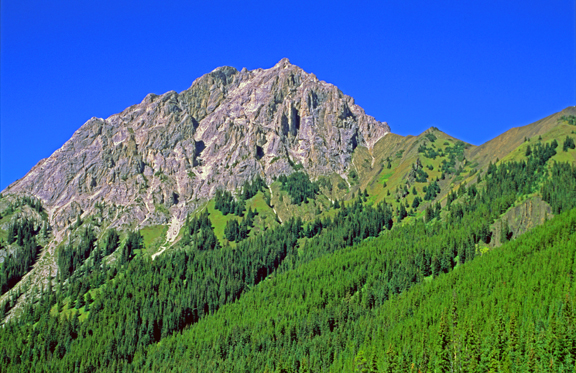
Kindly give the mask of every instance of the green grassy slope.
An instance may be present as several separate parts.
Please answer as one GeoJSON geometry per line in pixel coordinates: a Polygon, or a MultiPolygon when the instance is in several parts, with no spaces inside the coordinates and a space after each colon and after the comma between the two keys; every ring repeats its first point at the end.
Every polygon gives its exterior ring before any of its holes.
{"type": "Polygon", "coordinates": [[[145,249],[150,254],[154,253],[165,241],[168,229],[168,225],[156,225],[152,226],[147,226],[140,230],[142,236],[145,249]]]}
{"type": "MultiPolygon", "coordinates": [[[[549,133],[553,134],[554,129],[559,126],[565,128],[569,128],[567,124],[559,121],[562,116],[569,115],[576,115],[576,107],[572,106],[526,126],[512,128],[501,135],[485,143],[478,147],[469,149],[467,156],[476,162],[481,166],[485,166],[490,162],[494,162],[496,158],[502,159],[522,145],[525,139],[536,139],[540,136],[546,137],[545,134],[549,133]]],[[[576,129],[573,125],[571,130],[576,129]]]]}

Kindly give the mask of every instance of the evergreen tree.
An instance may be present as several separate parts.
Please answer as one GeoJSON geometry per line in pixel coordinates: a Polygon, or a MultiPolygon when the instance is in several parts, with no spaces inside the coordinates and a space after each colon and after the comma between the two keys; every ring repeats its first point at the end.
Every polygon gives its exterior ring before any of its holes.
{"type": "Polygon", "coordinates": [[[225,227],[224,234],[227,240],[231,241],[235,241],[237,240],[239,231],[239,227],[238,222],[234,219],[228,221],[225,227]]]}
{"type": "Polygon", "coordinates": [[[424,201],[434,200],[441,190],[437,182],[438,181],[432,181],[428,186],[425,191],[424,201]]]}
{"type": "Polygon", "coordinates": [[[79,292],[75,303],[75,308],[78,309],[79,309],[85,305],[84,293],[79,292]]]}
{"type": "Polygon", "coordinates": [[[106,256],[111,254],[112,253],[118,248],[119,242],[119,237],[118,232],[114,229],[113,228],[108,231],[106,238],[104,248],[105,246],[105,251],[104,255],[106,256]]]}
{"type": "Polygon", "coordinates": [[[503,222],[501,220],[500,225],[501,233],[500,238],[500,242],[503,243],[508,242],[512,236],[513,233],[511,231],[507,220],[505,218],[503,222]]]}
{"type": "Polygon", "coordinates": [[[435,216],[434,215],[434,211],[433,209],[429,204],[426,208],[425,213],[425,222],[428,223],[432,220],[433,220],[435,216]]]}
{"type": "Polygon", "coordinates": [[[449,333],[449,327],[446,318],[446,312],[443,312],[441,316],[437,340],[436,363],[436,371],[440,373],[449,372],[451,369],[450,352],[451,348],[451,343],[449,333]]]}
{"type": "Polygon", "coordinates": [[[393,345],[389,343],[387,351],[386,352],[386,367],[384,372],[386,373],[390,373],[397,372],[399,368],[398,365],[398,354],[393,345]]]}
{"type": "Polygon", "coordinates": [[[456,291],[453,292],[451,310],[452,316],[452,320],[451,337],[453,354],[452,355],[452,366],[451,371],[457,371],[461,370],[460,357],[460,352],[461,348],[460,343],[460,338],[458,324],[458,317],[457,296],[456,291]]]}
{"type": "Polygon", "coordinates": [[[414,209],[418,208],[421,202],[421,200],[419,196],[416,196],[414,199],[411,207],[414,209]]]}
{"type": "Polygon", "coordinates": [[[340,208],[340,203],[337,198],[334,201],[333,207],[336,209],[340,208]]]}
{"type": "Polygon", "coordinates": [[[567,136],[563,143],[563,151],[565,152],[569,150],[567,149],[575,149],[576,147],[574,140],[574,139],[568,136],[567,136]]]}
{"type": "Polygon", "coordinates": [[[408,216],[406,209],[404,205],[405,204],[400,204],[398,210],[398,221],[402,221],[404,218],[408,216]]]}
{"type": "Polygon", "coordinates": [[[139,231],[134,232],[130,232],[126,241],[123,247],[122,247],[120,259],[120,264],[124,264],[131,260],[136,250],[141,250],[143,247],[143,238],[139,231]]]}
{"type": "Polygon", "coordinates": [[[308,359],[305,357],[304,357],[301,362],[299,370],[299,373],[311,373],[311,371],[308,364],[308,359]]]}
{"type": "Polygon", "coordinates": [[[471,373],[480,372],[480,362],[481,356],[480,343],[477,332],[472,323],[470,323],[467,328],[464,340],[465,350],[465,357],[462,362],[463,363],[464,371],[471,373]]]}
{"type": "Polygon", "coordinates": [[[377,373],[379,372],[378,365],[378,360],[375,351],[372,351],[368,360],[368,373],[377,373]]]}
{"type": "Polygon", "coordinates": [[[519,356],[520,352],[519,339],[517,325],[517,317],[515,313],[513,313],[510,318],[508,336],[507,356],[507,360],[505,363],[505,371],[512,371],[516,367],[520,365],[520,361],[519,356]]]}
{"type": "Polygon", "coordinates": [[[354,360],[355,372],[362,373],[368,373],[369,371],[368,361],[366,359],[364,355],[364,351],[363,350],[359,350],[354,360]]]}
{"type": "Polygon", "coordinates": [[[287,177],[283,175],[278,179],[281,181],[281,190],[287,191],[291,198],[291,203],[299,205],[303,202],[307,202],[308,199],[315,199],[315,197],[320,191],[318,183],[310,181],[309,176],[303,172],[295,172],[287,177]]]}

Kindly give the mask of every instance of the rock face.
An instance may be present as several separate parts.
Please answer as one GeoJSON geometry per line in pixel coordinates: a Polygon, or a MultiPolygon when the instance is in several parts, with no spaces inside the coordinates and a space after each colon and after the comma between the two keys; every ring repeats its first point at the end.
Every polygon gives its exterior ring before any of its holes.
{"type": "Polygon", "coordinates": [[[142,102],[106,119],[92,118],[73,134],[72,138],[48,158],[41,161],[23,178],[9,186],[3,193],[31,194],[41,199],[49,210],[51,223],[58,231],[73,222],[79,214],[86,215],[98,210],[113,221],[116,226],[135,223],[139,225],[166,223],[173,218],[182,220],[201,203],[213,195],[218,188],[234,190],[259,173],[269,181],[276,176],[293,172],[293,165],[300,163],[312,178],[335,173],[344,174],[351,160],[351,154],[357,146],[371,147],[390,130],[388,125],[369,116],[337,87],[322,81],[284,59],[270,69],[245,70],[239,71],[231,67],[221,67],[195,80],[190,88],[180,93],[170,91],[160,96],[148,94],[142,102]]]}

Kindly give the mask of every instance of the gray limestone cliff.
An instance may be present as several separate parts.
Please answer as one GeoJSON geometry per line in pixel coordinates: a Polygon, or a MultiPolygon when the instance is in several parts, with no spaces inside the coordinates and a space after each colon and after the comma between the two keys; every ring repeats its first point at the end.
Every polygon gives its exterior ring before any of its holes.
{"type": "Polygon", "coordinates": [[[258,174],[269,182],[276,176],[293,172],[293,165],[300,164],[312,178],[333,173],[344,174],[350,164],[352,153],[356,147],[363,146],[371,150],[375,143],[390,131],[386,123],[375,120],[336,87],[320,80],[284,59],[271,68],[239,71],[231,67],[221,67],[195,80],[190,88],[180,93],[171,91],[159,96],[148,94],[142,102],[106,119],[92,118],[77,130],[69,141],[48,158],[41,161],[25,176],[8,187],[3,194],[31,194],[42,200],[49,212],[50,222],[56,231],[61,231],[74,221],[78,215],[86,216],[98,209],[117,226],[163,224],[175,219],[181,221],[219,188],[234,190],[258,174]]]}

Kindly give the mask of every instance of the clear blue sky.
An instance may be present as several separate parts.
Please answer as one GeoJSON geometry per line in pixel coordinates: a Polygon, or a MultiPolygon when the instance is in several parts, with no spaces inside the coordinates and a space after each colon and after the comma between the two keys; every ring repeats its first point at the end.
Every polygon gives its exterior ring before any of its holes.
{"type": "Polygon", "coordinates": [[[141,101],[146,94],[187,89],[195,78],[219,66],[228,65],[241,69],[269,68],[284,57],[321,79],[336,85],[378,120],[387,121],[394,132],[402,135],[418,134],[431,125],[472,144],[480,144],[512,127],[528,124],[576,103],[576,69],[575,14],[574,0],[516,1],[241,1],[57,1],[3,0],[1,4],[1,65],[0,190],[22,176],[42,158],[50,156],[90,117],[107,117],[141,101]]]}

